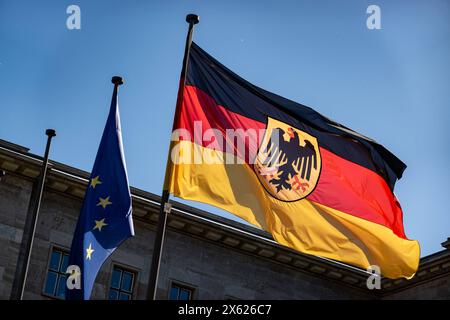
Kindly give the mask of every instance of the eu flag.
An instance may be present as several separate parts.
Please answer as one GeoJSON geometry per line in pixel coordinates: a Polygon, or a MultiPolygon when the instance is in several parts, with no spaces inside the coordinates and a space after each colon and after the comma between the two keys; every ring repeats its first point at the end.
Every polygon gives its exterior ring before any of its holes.
{"type": "Polygon", "coordinates": [[[86,300],[90,298],[94,282],[98,272],[104,262],[124,240],[134,235],[134,231],[132,217],[131,198],[122,143],[120,119],[117,98],[118,85],[122,84],[122,79],[114,76],[113,81],[115,85],[109,114],[95,161],[72,242],[69,261],[69,266],[74,265],[79,267],[81,274],[80,289],[66,287],[66,299],[86,300]]]}

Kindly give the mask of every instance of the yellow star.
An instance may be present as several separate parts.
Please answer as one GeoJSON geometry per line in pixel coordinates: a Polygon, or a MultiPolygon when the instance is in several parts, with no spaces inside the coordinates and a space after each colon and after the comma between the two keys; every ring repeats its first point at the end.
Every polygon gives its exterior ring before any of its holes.
{"type": "Polygon", "coordinates": [[[100,232],[102,228],[107,225],[109,225],[104,222],[105,220],[105,218],[100,220],[99,221],[95,220],[95,228],[94,226],[93,230],[98,229],[100,232]]]}
{"type": "Polygon", "coordinates": [[[103,198],[99,197],[99,204],[98,202],[97,206],[102,206],[104,210],[106,207],[106,206],[111,204],[113,203],[109,201],[110,196],[109,198],[109,196],[105,198],[103,198]]]}
{"type": "Polygon", "coordinates": [[[92,180],[91,178],[90,186],[95,189],[96,185],[98,184],[102,184],[102,183],[99,178],[99,176],[94,177],[92,180]]]}
{"type": "Polygon", "coordinates": [[[92,246],[90,242],[88,249],[87,247],[86,252],[86,260],[91,260],[91,257],[92,253],[96,250],[92,249],[92,246]]]}

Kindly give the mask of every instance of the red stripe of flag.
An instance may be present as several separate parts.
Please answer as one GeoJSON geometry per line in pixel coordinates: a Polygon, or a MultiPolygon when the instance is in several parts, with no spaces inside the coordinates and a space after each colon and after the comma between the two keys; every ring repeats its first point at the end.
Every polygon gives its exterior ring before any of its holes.
{"type": "MultiPolygon", "coordinates": [[[[398,202],[383,178],[374,172],[364,167],[340,157],[321,146],[322,169],[319,181],[313,193],[307,199],[366,220],[388,227],[398,236],[406,239],[402,221],[402,211],[398,202]]],[[[211,97],[201,90],[193,86],[185,86],[183,103],[175,128],[184,128],[191,134],[191,141],[207,148],[213,148],[223,152],[227,151],[225,146],[232,144],[230,151],[235,149],[235,155],[243,159],[236,142],[224,141],[226,129],[259,130],[265,128],[266,124],[235,113],[217,104],[211,97]],[[209,129],[216,129],[222,132],[223,140],[215,144],[213,139],[205,141],[200,137],[194,137],[194,121],[200,121],[203,133],[209,129]]],[[[245,140],[246,161],[249,162],[248,155],[249,151],[256,155],[260,141],[251,141],[245,140]]],[[[258,138],[262,139],[262,135],[258,138]]]]}

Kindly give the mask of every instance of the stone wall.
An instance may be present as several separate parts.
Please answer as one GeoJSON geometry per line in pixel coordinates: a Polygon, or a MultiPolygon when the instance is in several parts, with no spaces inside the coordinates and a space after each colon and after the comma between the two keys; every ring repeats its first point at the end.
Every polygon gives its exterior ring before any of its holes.
{"type": "Polygon", "coordinates": [[[5,300],[9,298],[15,274],[17,260],[21,242],[24,224],[28,209],[29,201],[32,189],[33,183],[29,181],[14,175],[6,175],[0,182],[0,248],[1,252],[0,257],[0,298],[5,300]]]}
{"type": "Polygon", "coordinates": [[[410,286],[402,290],[388,294],[384,299],[405,299],[412,300],[410,299],[440,300],[444,299],[446,300],[450,300],[450,276],[449,275],[442,277],[428,281],[424,283],[413,286],[410,286]]]}
{"type": "Polygon", "coordinates": [[[168,294],[165,290],[169,287],[171,279],[181,281],[196,286],[196,299],[224,299],[228,298],[241,299],[333,299],[370,298],[369,294],[339,284],[297,271],[282,264],[265,260],[257,256],[242,253],[175,232],[169,232],[163,257],[163,264],[161,272],[161,290],[159,294],[159,298],[167,298],[168,294]]]}

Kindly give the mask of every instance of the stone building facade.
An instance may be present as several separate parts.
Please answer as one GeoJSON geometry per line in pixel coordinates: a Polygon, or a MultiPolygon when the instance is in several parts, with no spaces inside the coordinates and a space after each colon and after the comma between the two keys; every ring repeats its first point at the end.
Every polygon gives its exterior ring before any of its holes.
{"type": "MultiPolygon", "coordinates": [[[[420,267],[415,277],[410,280],[401,279],[395,280],[383,279],[381,290],[369,290],[366,285],[368,274],[358,269],[317,257],[301,254],[275,243],[269,234],[258,229],[174,202],[169,218],[157,294],[158,299],[379,299],[450,299],[450,240],[443,243],[443,250],[421,259],[420,267]]],[[[88,179],[89,173],[56,162],[50,161],[26,284],[24,299],[60,299],[65,278],[64,268],[88,179]]],[[[0,169],[5,173],[0,182],[0,299],[10,299],[25,222],[30,210],[30,201],[35,193],[42,158],[32,154],[24,147],[0,140],[0,169]]],[[[132,187],[133,212],[136,236],[124,242],[106,262],[99,273],[93,290],[92,299],[145,299],[160,197],[132,187]]]]}

